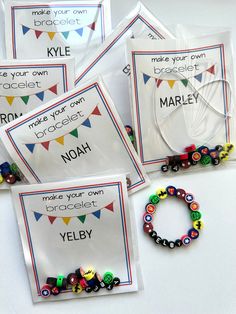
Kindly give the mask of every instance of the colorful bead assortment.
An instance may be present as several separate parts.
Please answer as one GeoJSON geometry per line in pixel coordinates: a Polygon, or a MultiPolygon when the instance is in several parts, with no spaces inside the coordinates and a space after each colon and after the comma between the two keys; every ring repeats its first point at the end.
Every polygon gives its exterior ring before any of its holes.
{"type": "Polygon", "coordinates": [[[201,219],[201,214],[199,211],[199,205],[194,199],[193,194],[185,192],[185,190],[180,188],[177,189],[173,186],[169,186],[166,188],[159,188],[154,195],[153,193],[149,198],[149,202],[145,205],[145,212],[143,217],[144,223],[143,228],[144,232],[148,234],[153,239],[155,243],[171,249],[182,246],[182,245],[186,246],[190,245],[191,242],[199,237],[199,232],[203,227],[204,225],[201,219]],[[187,234],[183,235],[180,239],[176,239],[175,241],[169,241],[160,237],[154,229],[152,224],[155,211],[156,213],[156,205],[162,200],[166,199],[168,197],[175,197],[185,202],[189,210],[191,221],[192,219],[192,227],[188,230],[187,234]]]}
{"type": "Polygon", "coordinates": [[[118,286],[120,284],[120,280],[118,277],[114,277],[113,273],[108,271],[102,277],[96,272],[92,268],[85,271],[80,267],[73,273],[71,273],[66,277],[60,274],[57,278],[53,277],[48,277],[45,285],[41,289],[41,295],[43,298],[47,298],[51,295],[57,296],[61,291],[70,289],[71,287],[72,292],[76,294],[80,294],[83,290],[88,293],[94,292],[98,292],[101,288],[105,288],[110,292],[114,286],[118,286]]]}
{"type": "Polygon", "coordinates": [[[185,148],[185,153],[180,155],[167,156],[167,164],[161,166],[162,172],[166,172],[170,169],[175,172],[179,171],[180,168],[185,169],[190,168],[188,167],[196,165],[199,163],[204,166],[211,164],[215,166],[220,164],[220,163],[228,160],[230,153],[234,151],[234,145],[230,143],[226,143],[224,146],[220,145],[216,145],[214,149],[210,149],[206,146],[202,146],[198,148],[193,144],[185,148]]]}
{"type": "Polygon", "coordinates": [[[5,162],[1,164],[0,165],[0,184],[4,183],[5,182],[9,184],[13,184],[17,182],[17,181],[21,181],[21,175],[20,171],[18,167],[15,163],[11,164],[7,163],[9,162],[5,162]]]}

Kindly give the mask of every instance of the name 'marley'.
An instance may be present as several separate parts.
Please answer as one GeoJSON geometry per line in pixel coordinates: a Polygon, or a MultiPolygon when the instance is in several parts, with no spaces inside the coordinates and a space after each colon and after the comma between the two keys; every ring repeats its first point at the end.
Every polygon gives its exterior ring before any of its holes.
{"type": "Polygon", "coordinates": [[[71,161],[80,157],[88,153],[89,152],[91,152],[91,148],[87,142],[86,143],[76,147],[75,149],[71,149],[67,152],[62,155],[61,156],[61,157],[64,162],[64,163],[71,162],[71,161]]]}
{"type": "Polygon", "coordinates": [[[174,96],[162,98],[160,98],[160,106],[161,108],[166,107],[176,106],[181,105],[189,105],[194,104],[198,102],[198,99],[199,93],[196,93],[192,94],[178,96],[174,96]]]}

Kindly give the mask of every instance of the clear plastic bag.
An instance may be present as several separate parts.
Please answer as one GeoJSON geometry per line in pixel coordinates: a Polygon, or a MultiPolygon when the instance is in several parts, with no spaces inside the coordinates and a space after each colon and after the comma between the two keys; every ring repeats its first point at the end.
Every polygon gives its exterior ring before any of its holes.
{"type": "Polygon", "coordinates": [[[121,173],[129,173],[129,191],[134,192],[148,185],[149,180],[123,126],[110,97],[100,79],[94,80],[69,92],[17,119],[1,129],[2,140],[11,157],[16,163],[30,183],[63,180],[95,175],[121,173]]]}
{"type": "Polygon", "coordinates": [[[162,163],[166,161],[167,156],[173,156],[183,154],[185,148],[193,144],[199,147],[206,145],[210,149],[215,149],[215,146],[230,142],[235,143],[235,125],[234,120],[235,112],[234,108],[235,96],[232,50],[230,34],[226,32],[198,38],[160,41],[159,42],[135,39],[128,42],[128,52],[131,65],[132,81],[133,115],[138,153],[147,171],[159,170],[162,163]]]}
{"type": "MultiPolygon", "coordinates": [[[[67,182],[62,182],[23,186],[11,188],[21,239],[32,295],[33,301],[38,302],[71,299],[137,291],[139,287],[136,265],[137,261],[137,243],[133,244],[130,211],[128,199],[125,175],[115,175],[108,177],[95,177],[67,182]],[[66,276],[81,267],[85,269],[92,268],[102,276],[105,272],[110,271],[114,276],[120,278],[120,284],[109,291],[105,288],[87,294],[84,290],[80,293],[72,293],[72,286],[67,283],[59,295],[51,295],[45,298],[41,294],[41,289],[46,283],[48,277],[57,278],[58,274],[66,276]]],[[[94,283],[87,281],[88,285],[93,288],[94,283]]]]}
{"type": "Polygon", "coordinates": [[[76,57],[76,68],[87,57],[92,50],[100,45],[110,31],[111,27],[110,4],[110,0],[90,0],[85,2],[79,0],[77,1],[43,1],[33,2],[7,1],[5,18],[6,24],[6,33],[8,37],[6,44],[8,58],[21,59],[41,58],[76,57]]]}
{"type": "MultiPolygon", "coordinates": [[[[27,60],[23,61],[11,60],[13,61],[2,60],[0,66],[0,99],[1,103],[0,116],[0,127],[3,126],[30,111],[74,88],[74,58],[60,59],[62,58],[54,60],[27,60]]],[[[2,173],[2,165],[6,162],[11,163],[11,160],[2,144],[0,144],[0,169],[2,173]]],[[[4,189],[9,188],[9,184],[5,183],[0,183],[0,189],[4,189]]],[[[4,177],[4,182],[8,181],[4,177]]]]}
{"type": "Polygon", "coordinates": [[[131,119],[129,89],[130,66],[126,61],[125,53],[126,41],[127,38],[145,38],[155,40],[169,38],[173,38],[173,36],[162,23],[157,20],[147,8],[146,9],[140,1],[135,8],[122,20],[110,35],[94,54],[84,62],[84,63],[78,70],[76,74],[76,84],[82,83],[91,78],[99,73],[102,77],[111,96],[114,101],[119,114],[124,125],[132,125],[131,119]]]}

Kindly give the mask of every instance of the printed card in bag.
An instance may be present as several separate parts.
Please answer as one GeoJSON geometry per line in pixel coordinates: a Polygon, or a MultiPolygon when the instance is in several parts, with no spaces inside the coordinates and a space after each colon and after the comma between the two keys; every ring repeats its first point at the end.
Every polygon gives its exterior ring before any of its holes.
{"type": "MultiPolygon", "coordinates": [[[[16,60],[11,61],[3,60],[0,65],[0,101],[1,105],[0,114],[0,127],[8,123],[41,105],[74,88],[74,60],[71,58],[62,58],[55,60],[16,61],[16,60]]],[[[2,144],[0,144],[0,165],[5,162],[10,162],[10,158],[2,144]]],[[[9,188],[9,184],[0,184],[0,188],[9,188]]]]}
{"type": "Polygon", "coordinates": [[[160,169],[160,164],[169,156],[183,153],[185,147],[194,144],[198,147],[204,145],[213,148],[217,145],[235,141],[234,104],[234,97],[235,93],[232,55],[230,34],[226,32],[198,38],[182,40],[151,41],[135,39],[128,42],[128,52],[131,64],[132,82],[133,115],[138,153],[142,163],[148,171],[154,171],[160,169]]]}
{"type": "Polygon", "coordinates": [[[17,164],[30,183],[63,180],[78,177],[99,174],[127,173],[129,184],[129,191],[134,192],[147,185],[149,181],[145,172],[117,113],[113,103],[101,81],[97,79],[81,87],[77,88],[21,117],[5,126],[1,130],[1,138],[11,157],[17,164]]]}
{"type": "Polygon", "coordinates": [[[106,34],[110,32],[111,25],[110,16],[110,4],[109,0],[97,0],[81,1],[36,2],[22,1],[8,1],[6,4],[6,32],[7,38],[6,42],[8,58],[20,59],[43,58],[52,58],[74,56],[76,59],[76,66],[87,56],[90,50],[96,48],[104,41],[106,34]]]}
{"type": "Polygon", "coordinates": [[[134,10],[130,12],[130,14],[124,18],[111,34],[93,55],[85,61],[83,65],[78,69],[76,77],[76,84],[86,81],[99,73],[102,77],[114,101],[122,121],[126,125],[132,125],[130,108],[129,85],[130,66],[127,62],[125,54],[126,42],[126,38],[147,38],[155,40],[169,38],[173,38],[170,32],[153,16],[151,12],[147,9],[139,2],[134,10]]]}
{"type": "MultiPolygon", "coordinates": [[[[12,192],[24,254],[29,279],[34,302],[52,301],[59,300],[130,292],[138,290],[136,270],[137,255],[134,250],[132,242],[131,226],[125,174],[109,177],[83,179],[79,181],[63,182],[13,187],[12,192]],[[103,277],[104,273],[109,272],[120,279],[120,284],[109,291],[103,287],[99,291],[87,293],[76,288],[74,293],[72,285],[66,283],[59,295],[41,295],[46,293],[41,289],[46,283],[48,277],[55,278],[62,274],[66,279],[68,274],[73,273],[81,267],[85,271],[92,268],[103,277]]],[[[91,280],[86,283],[93,288],[91,280]]]]}

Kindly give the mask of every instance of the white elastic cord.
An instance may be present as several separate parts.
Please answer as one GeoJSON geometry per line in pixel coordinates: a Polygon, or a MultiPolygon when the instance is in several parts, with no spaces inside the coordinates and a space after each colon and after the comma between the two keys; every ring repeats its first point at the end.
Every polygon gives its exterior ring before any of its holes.
{"type": "MultiPolygon", "coordinates": [[[[189,79],[182,74],[180,73],[176,73],[182,76],[182,79],[184,79],[188,80],[188,86],[190,86],[194,92],[195,96],[197,93],[205,105],[205,107],[201,106],[203,110],[199,110],[196,115],[194,119],[198,125],[200,124],[202,120],[207,107],[209,108],[216,113],[216,114],[224,117],[224,121],[227,119],[232,117],[233,106],[232,101],[232,89],[229,81],[223,79],[219,79],[208,82],[197,89],[189,82],[189,79]],[[231,109],[227,112],[222,112],[218,110],[207,101],[199,92],[199,91],[205,87],[217,82],[221,82],[226,85],[226,83],[229,87],[230,95],[230,103],[229,107],[231,109]]],[[[180,152],[176,149],[169,143],[168,144],[168,140],[164,134],[163,134],[161,124],[166,123],[162,121],[160,125],[157,116],[157,110],[155,93],[156,89],[157,88],[155,83],[154,82],[155,85],[153,91],[153,105],[154,121],[157,129],[158,129],[161,136],[163,140],[169,148],[170,149],[174,152],[180,154],[183,152],[180,152]]],[[[213,139],[214,139],[222,127],[219,127],[217,131],[203,143],[201,144],[203,145],[208,143],[213,139]]],[[[168,115],[166,119],[170,118],[174,112],[175,113],[180,108],[182,108],[183,104],[183,103],[179,105],[168,115]]],[[[222,88],[227,89],[225,86],[222,88]]],[[[193,130],[194,128],[194,122],[193,124],[193,130]]]]}

